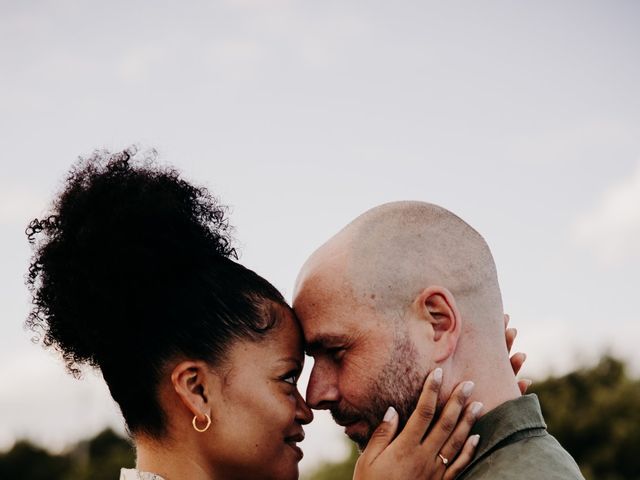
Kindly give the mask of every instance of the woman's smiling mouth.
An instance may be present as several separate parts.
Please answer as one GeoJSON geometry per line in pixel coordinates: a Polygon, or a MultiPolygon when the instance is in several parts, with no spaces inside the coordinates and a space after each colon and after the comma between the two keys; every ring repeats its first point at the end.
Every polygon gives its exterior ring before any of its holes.
{"type": "Polygon", "coordinates": [[[305,436],[303,432],[302,432],[295,435],[291,436],[285,438],[285,442],[294,452],[298,458],[298,461],[302,459],[304,455],[302,449],[296,445],[298,442],[302,442],[304,440],[305,436]]]}

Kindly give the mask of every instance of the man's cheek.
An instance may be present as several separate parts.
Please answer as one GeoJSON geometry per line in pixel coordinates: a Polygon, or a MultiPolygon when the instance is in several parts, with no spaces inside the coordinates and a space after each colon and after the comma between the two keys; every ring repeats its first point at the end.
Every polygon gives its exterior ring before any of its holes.
{"type": "Polygon", "coordinates": [[[363,385],[367,385],[370,379],[376,377],[380,372],[377,371],[375,363],[361,357],[354,356],[348,360],[348,364],[343,367],[344,373],[350,377],[351,382],[358,383],[362,383],[363,385]]]}

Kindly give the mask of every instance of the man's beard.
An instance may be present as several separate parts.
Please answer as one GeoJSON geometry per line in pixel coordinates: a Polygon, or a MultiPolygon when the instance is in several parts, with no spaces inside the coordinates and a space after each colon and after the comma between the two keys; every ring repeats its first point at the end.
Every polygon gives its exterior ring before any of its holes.
{"type": "Polygon", "coordinates": [[[357,409],[351,406],[339,404],[330,409],[331,415],[337,423],[344,425],[358,421],[363,421],[366,425],[366,431],[351,434],[350,438],[359,445],[360,450],[364,450],[374,431],[381,422],[388,407],[393,406],[398,413],[399,419],[398,432],[402,430],[417,405],[427,372],[421,372],[418,363],[418,356],[413,344],[406,334],[395,338],[392,354],[379,376],[368,388],[364,396],[363,406],[357,409]]]}

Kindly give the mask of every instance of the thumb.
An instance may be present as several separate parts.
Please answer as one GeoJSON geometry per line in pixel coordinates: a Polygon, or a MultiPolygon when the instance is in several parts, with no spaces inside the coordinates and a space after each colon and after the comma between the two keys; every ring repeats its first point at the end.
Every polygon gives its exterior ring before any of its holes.
{"type": "Polygon", "coordinates": [[[398,414],[394,407],[390,406],[387,410],[385,414],[382,422],[373,433],[362,455],[364,457],[366,457],[366,463],[371,463],[378,457],[391,442],[393,439],[398,427],[398,414]]]}

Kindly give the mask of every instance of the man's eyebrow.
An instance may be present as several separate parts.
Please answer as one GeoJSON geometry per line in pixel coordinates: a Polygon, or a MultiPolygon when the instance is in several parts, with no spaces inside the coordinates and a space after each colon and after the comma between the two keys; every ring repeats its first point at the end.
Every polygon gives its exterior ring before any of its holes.
{"type": "Polygon", "coordinates": [[[305,354],[311,355],[320,351],[336,346],[340,346],[346,343],[346,337],[342,335],[330,334],[321,334],[314,337],[311,342],[305,345],[305,354]]]}

